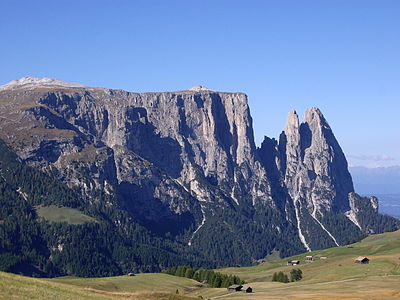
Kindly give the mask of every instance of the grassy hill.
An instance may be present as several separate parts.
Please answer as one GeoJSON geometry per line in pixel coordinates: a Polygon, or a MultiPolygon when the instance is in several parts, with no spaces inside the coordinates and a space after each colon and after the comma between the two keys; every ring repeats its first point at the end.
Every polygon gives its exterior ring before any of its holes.
{"type": "Polygon", "coordinates": [[[254,290],[253,294],[231,293],[224,289],[213,289],[190,279],[177,277],[164,274],[140,274],[131,277],[127,276],[100,278],[81,278],[67,277],[51,279],[36,279],[4,273],[0,273],[0,299],[84,299],[197,299],[202,298],[229,299],[329,299],[400,299],[400,231],[371,236],[350,246],[338,247],[306,253],[288,258],[271,261],[252,267],[218,269],[219,272],[237,275],[248,283],[254,290]],[[289,283],[283,283],[271,282],[274,272],[282,271],[287,274],[294,268],[300,268],[303,273],[303,279],[297,282],[289,283]],[[370,263],[365,265],[354,264],[354,259],[359,256],[365,256],[370,259],[370,263]],[[285,262],[289,259],[301,260],[300,266],[287,266],[285,262]],[[313,255],[314,259],[312,263],[304,263],[305,255],[313,255]],[[178,288],[179,295],[174,294],[178,288]]]}
{"type": "MultiPolygon", "coordinates": [[[[252,286],[256,292],[252,298],[257,299],[283,299],[289,296],[295,299],[317,299],[322,298],[329,299],[346,298],[353,299],[367,298],[380,299],[388,299],[396,297],[400,298],[400,231],[396,231],[372,236],[352,245],[332,248],[306,253],[288,258],[265,263],[254,267],[242,268],[226,268],[218,271],[238,275],[252,286]],[[300,268],[303,273],[303,279],[298,282],[288,284],[271,282],[273,273],[281,271],[287,274],[294,268],[300,268]],[[365,256],[370,259],[370,263],[365,265],[355,264],[354,259],[359,256],[365,256]],[[286,263],[288,259],[301,260],[300,266],[287,266],[286,263]],[[305,258],[308,254],[314,257],[313,263],[305,263],[305,258]],[[324,256],[327,259],[319,259],[324,256]]],[[[225,299],[247,299],[242,295],[233,295],[225,299]]]]}
{"type": "Polygon", "coordinates": [[[52,299],[63,300],[100,300],[119,299],[142,300],[153,300],[157,299],[166,300],[192,300],[196,298],[176,294],[176,288],[182,293],[184,289],[194,288],[197,283],[193,280],[171,276],[163,274],[141,274],[134,277],[124,276],[92,279],[76,278],[40,279],[27,277],[1,272],[0,273],[0,300],[9,300],[13,299],[26,300],[43,299],[48,300],[52,299]]]}

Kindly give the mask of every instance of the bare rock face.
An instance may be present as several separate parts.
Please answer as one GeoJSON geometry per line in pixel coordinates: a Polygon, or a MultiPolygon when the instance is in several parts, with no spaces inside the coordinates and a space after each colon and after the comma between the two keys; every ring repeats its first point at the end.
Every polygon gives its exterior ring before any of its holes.
{"type": "Polygon", "coordinates": [[[283,153],[285,163],[282,167],[282,172],[284,172],[285,182],[289,192],[294,201],[302,201],[308,212],[315,217],[323,216],[326,211],[343,212],[349,209],[348,198],[348,193],[354,192],[352,181],[348,168],[346,159],[327,122],[318,108],[312,108],[306,111],[304,123],[300,124],[296,112],[290,112],[285,130],[281,136],[281,146],[283,153]]]}
{"type": "MultiPolygon", "coordinates": [[[[281,167],[284,172],[285,183],[289,194],[293,200],[298,218],[305,214],[309,214],[316,223],[321,226],[322,230],[326,232],[333,241],[338,245],[336,238],[323,226],[320,220],[327,212],[343,212],[349,209],[347,194],[354,191],[351,177],[348,171],[347,161],[328,124],[319,109],[314,107],[306,111],[304,122],[299,125],[299,121],[296,112],[289,113],[288,121],[285,130],[281,136],[283,156],[285,156],[285,166],[281,167]]],[[[306,239],[310,240],[310,231],[303,227],[299,221],[299,233],[305,236],[303,243],[307,244],[306,239]]]]}
{"type": "Polygon", "coordinates": [[[240,261],[239,256],[246,250],[244,264],[262,257],[277,248],[285,255],[342,243],[340,232],[332,226],[338,215],[347,212],[346,225],[354,226],[353,235],[366,231],[367,225],[358,226],[350,214],[358,216],[357,203],[347,197],[354,191],[345,157],[328,124],[319,109],[312,108],[306,112],[305,119],[300,125],[296,111],[289,112],[288,122],[278,141],[266,137],[260,149],[255,146],[251,118],[246,95],[241,93],[225,93],[212,91],[203,86],[196,86],[186,91],[142,94],[99,88],[91,88],[49,79],[23,78],[0,87],[0,138],[13,148],[22,160],[44,170],[56,170],[60,179],[81,191],[83,198],[93,204],[106,201],[105,205],[129,211],[133,221],[140,223],[161,235],[166,234],[202,251],[219,244],[219,239],[229,240],[226,247],[215,251],[216,257],[223,255],[234,245],[242,247],[233,254],[232,261],[240,261]],[[216,231],[221,235],[210,240],[210,234],[216,231]]]}
{"type": "Polygon", "coordinates": [[[349,218],[347,222],[342,220],[343,226],[352,227],[356,226],[360,231],[369,233],[373,232],[366,225],[361,226],[357,216],[363,211],[368,211],[377,214],[376,198],[367,200],[355,194],[346,159],[329,125],[318,108],[314,107],[306,111],[304,120],[301,124],[296,111],[291,111],[288,116],[287,124],[280,137],[279,143],[266,137],[259,151],[262,160],[267,170],[270,180],[275,183],[275,187],[280,186],[282,195],[286,190],[287,196],[293,205],[299,237],[305,248],[309,250],[328,246],[341,245],[339,228],[332,226],[332,217],[344,214],[349,218]],[[368,201],[372,205],[365,205],[368,201]]]}
{"type": "Polygon", "coordinates": [[[119,205],[127,208],[138,218],[156,223],[164,218],[178,216],[186,218],[186,227],[201,223],[210,209],[207,204],[223,207],[244,202],[250,204],[271,202],[270,187],[263,167],[255,158],[256,148],[254,142],[252,124],[246,95],[239,93],[217,93],[200,86],[187,91],[171,93],[147,93],[141,94],[98,88],[90,88],[44,79],[25,78],[3,86],[0,96],[4,104],[1,109],[3,133],[1,137],[11,145],[22,159],[39,168],[57,167],[60,177],[72,186],[79,186],[88,201],[98,201],[91,196],[99,191],[116,192],[120,200],[119,205]]]}

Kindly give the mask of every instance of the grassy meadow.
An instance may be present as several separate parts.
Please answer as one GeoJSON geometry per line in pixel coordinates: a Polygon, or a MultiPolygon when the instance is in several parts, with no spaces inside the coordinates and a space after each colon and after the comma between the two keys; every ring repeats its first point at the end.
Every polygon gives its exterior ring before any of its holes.
{"type": "Polygon", "coordinates": [[[272,260],[253,267],[225,268],[217,270],[219,272],[237,275],[253,288],[254,293],[248,294],[237,292],[229,292],[225,289],[215,289],[190,279],[163,274],[138,274],[134,276],[125,276],[101,278],[85,278],[63,277],[51,279],[37,279],[4,273],[0,273],[0,299],[55,299],[59,300],[68,299],[173,299],[177,300],[182,299],[281,299],[400,299],[400,231],[371,236],[350,246],[337,247],[294,256],[289,258],[272,260]],[[289,283],[280,283],[271,281],[274,272],[282,271],[287,274],[294,268],[300,268],[303,273],[303,279],[297,282],[289,283]],[[367,256],[371,263],[363,265],[354,263],[354,259],[359,256],[367,256]],[[299,266],[286,266],[287,259],[294,259],[302,261],[299,266]],[[313,255],[314,259],[312,263],[304,263],[305,255],[313,255]]]}
{"type": "Polygon", "coordinates": [[[39,206],[35,207],[37,214],[41,217],[50,222],[65,222],[69,224],[76,225],[82,224],[86,222],[97,222],[96,219],[86,215],[77,209],[66,207],[59,207],[55,205],[48,206],[39,206]]]}
{"type": "Polygon", "coordinates": [[[74,278],[40,279],[27,277],[1,272],[0,273],[0,300],[9,300],[13,299],[26,300],[42,299],[49,300],[79,300],[77,299],[94,300],[125,299],[128,300],[191,300],[196,298],[176,294],[176,289],[182,293],[184,289],[189,289],[196,286],[196,282],[189,279],[176,277],[163,274],[141,274],[134,277],[125,276],[117,277],[89,279],[81,278],[74,278]]]}

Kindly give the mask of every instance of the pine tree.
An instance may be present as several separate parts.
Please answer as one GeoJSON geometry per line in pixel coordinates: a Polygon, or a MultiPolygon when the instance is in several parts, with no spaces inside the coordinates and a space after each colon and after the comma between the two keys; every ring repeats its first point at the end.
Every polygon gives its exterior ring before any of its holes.
{"type": "Polygon", "coordinates": [[[194,273],[193,269],[192,269],[188,267],[186,270],[186,271],[184,275],[184,277],[189,278],[193,278],[194,273]]]}
{"type": "Polygon", "coordinates": [[[200,275],[200,274],[199,270],[198,270],[194,272],[193,279],[197,281],[201,282],[200,275]]]}
{"type": "Polygon", "coordinates": [[[221,287],[222,281],[221,275],[218,273],[217,275],[216,273],[212,282],[212,287],[218,288],[221,287]]]}
{"type": "Polygon", "coordinates": [[[221,287],[229,287],[231,285],[229,279],[229,277],[225,277],[222,282],[221,287]]]}
{"type": "Polygon", "coordinates": [[[279,281],[277,279],[277,273],[275,272],[272,277],[272,281],[275,282],[279,281]]]}
{"type": "Polygon", "coordinates": [[[292,269],[290,273],[290,277],[292,282],[297,281],[302,279],[302,271],[299,269],[292,269]]]}
{"type": "Polygon", "coordinates": [[[273,274],[272,281],[287,283],[289,282],[289,280],[288,276],[281,271],[277,273],[276,272],[273,274]]]}

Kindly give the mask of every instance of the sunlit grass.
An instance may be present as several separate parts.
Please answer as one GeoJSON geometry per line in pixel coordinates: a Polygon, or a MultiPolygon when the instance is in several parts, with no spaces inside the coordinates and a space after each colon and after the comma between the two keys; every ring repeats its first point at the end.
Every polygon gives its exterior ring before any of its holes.
{"type": "Polygon", "coordinates": [[[46,220],[50,222],[65,222],[73,225],[82,224],[86,222],[96,222],[96,219],[93,218],[84,214],[79,210],[67,207],[60,207],[53,205],[48,206],[39,206],[35,207],[38,215],[46,220]]]}

